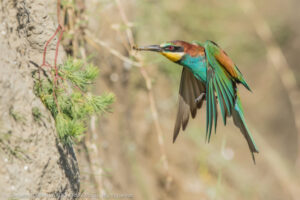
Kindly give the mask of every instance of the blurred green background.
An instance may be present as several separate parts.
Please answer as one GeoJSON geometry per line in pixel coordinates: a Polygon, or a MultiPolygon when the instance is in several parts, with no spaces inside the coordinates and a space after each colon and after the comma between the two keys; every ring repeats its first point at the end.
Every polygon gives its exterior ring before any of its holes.
{"type": "Polygon", "coordinates": [[[163,199],[186,199],[190,200],[209,199],[253,199],[274,200],[299,199],[300,193],[298,154],[300,132],[297,131],[296,122],[299,117],[299,94],[300,69],[298,65],[300,48],[300,0],[209,0],[187,0],[183,1],[165,0],[124,0],[119,2],[110,0],[93,0],[85,3],[84,19],[87,23],[85,28],[103,42],[107,44],[109,48],[91,42],[84,46],[88,55],[92,55],[92,61],[99,66],[102,74],[97,83],[94,92],[111,91],[116,94],[116,103],[112,106],[113,112],[98,120],[92,119],[90,131],[85,139],[86,150],[78,148],[79,162],[81,170],[81,189],[85,192],[133,194],[134,199],[152,200],[163,199]],[[205,105],[195,119],[190,121],[186,131],[181,133],[175,144],[171,143],[177,108],[177,103],[181,66],[174,64],[157,54],[134,52],[129,49],[127,34],[128,29],[133,30],[134,40],[136,45],[157,44],[176,39],[188,41],[197,40],[201,41],[212,40],[218,43],[230,56],[239,67],[254,93],[250,93],[240,86],[241,95],[247,123],[254,136],[260,152],[256,157],[256,165],[253,164],[246,142],[239,130],[229,121],[225,128],[220,122],[216,133],[208,145],[205,141],[205,105]],[[157,133],[151,111],[149,97],[144,79],[139,68],[111,53],[112,48],[133,61],[142,62],[151,80],[153,93],[158,112],[158,117],[165,143],[163,147],[166,154],[168,171],[161,160],[162,153],[157,138],[157,133]],[[289,81],[296,77],[297,82],[289,89],[283,82],[283,76],[292,72],[293,76],[288,76],[289,81]],[[125,24],[118,6],[122,7],[129,23],[125,24]],[[285,70],[277,70],[278,66],[282,66],[285,70]]]}

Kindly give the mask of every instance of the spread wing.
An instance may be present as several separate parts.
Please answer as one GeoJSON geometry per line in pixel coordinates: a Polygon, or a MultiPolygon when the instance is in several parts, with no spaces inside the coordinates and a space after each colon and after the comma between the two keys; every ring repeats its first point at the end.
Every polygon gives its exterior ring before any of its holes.
{"type": "Polygon", "coordinates": [[[214,43],[210,41],[208,41],[204,44],[207,61],[207,74],[206,91],[207,111],[206,134],[207,140],[209,141],[211,135],[213,121],[214,123],[214,127],[216,132],[217,118],[217,107],[216,94],[217,96],[224,124],[226,125],[226,118],[232,115],[232,111],[234,107],[236,95],[236,84],[237,82],[236,75],[238,72],[233,67],[232,62],[222,49],[220,48],[214,43]]]}
{"type": "Polygon", "coordinates": [[[226,53],[215,43],[210,41],[206,41],[203,45],[197,41],[196,44],[204,46],[205,50],[207,71],[206,84],[206,107],[207,111],[206,130],[206,137],[209,142],[210,138],[213,124],[216,132],[217,120],[217,101],[219,104],[224,124],[226,125],[226,117],[232,116],[235,124],[241,131],[248,143],[249,148],[252,154],[253,160],[255,163],[254,153],[258,153],[258,149],[252,136],[246,124],[240,99],[238,95],[236,84],[239,83],[243,84],[247,89],[251,91],[249,87],[238,68],[232,61],[226,53]]]}
{"type": "Polygon", "coordinates": [[[179,102],[177,116],[175,124],[173,137],[173,141],[174,143],[180,131],[181,127],[184,131],[188,123],[190,114],[190,112],[193,119],[196,115],[197,109],[201,108],[203,102],[205,98],[205,95],[201,95],[201,94],[205,94],[205,84],[204,84],[197,79],[195,77],[190,70],[184,67],[183,66],[182,72],[179,93],[179,102]]]}

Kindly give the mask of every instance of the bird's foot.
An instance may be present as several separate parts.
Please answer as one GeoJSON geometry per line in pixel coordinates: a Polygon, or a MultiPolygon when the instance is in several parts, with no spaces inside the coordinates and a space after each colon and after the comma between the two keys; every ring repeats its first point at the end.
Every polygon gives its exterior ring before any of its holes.
{"type": "Polygon", "coordinates": [[[195,103],[197,103],[201,101],[205,96],[205,93],[204,92],[202,93],[195,99],[195,103]]]}

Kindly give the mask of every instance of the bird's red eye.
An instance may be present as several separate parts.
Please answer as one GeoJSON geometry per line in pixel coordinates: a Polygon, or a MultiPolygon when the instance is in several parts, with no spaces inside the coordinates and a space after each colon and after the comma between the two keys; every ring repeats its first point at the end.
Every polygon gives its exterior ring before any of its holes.
{"type": "Polygon", "coordinates": [[[174,46],[169,46],[168,49],[172,51],[173,49],[174,51],[174,46]]]}

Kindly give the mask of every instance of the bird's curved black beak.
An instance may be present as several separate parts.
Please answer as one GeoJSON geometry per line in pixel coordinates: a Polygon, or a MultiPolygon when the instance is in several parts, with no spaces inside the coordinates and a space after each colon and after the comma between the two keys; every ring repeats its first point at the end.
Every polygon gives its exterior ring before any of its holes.
{"type": "Polygon", "coordinates": [[[133,49],[139,51],[151,51],[160,52],[162,51],[162,47],[161,49],[160,45],[151,45],[147,46],[143,46],[139,47],[134,46],[133,49]]]}

